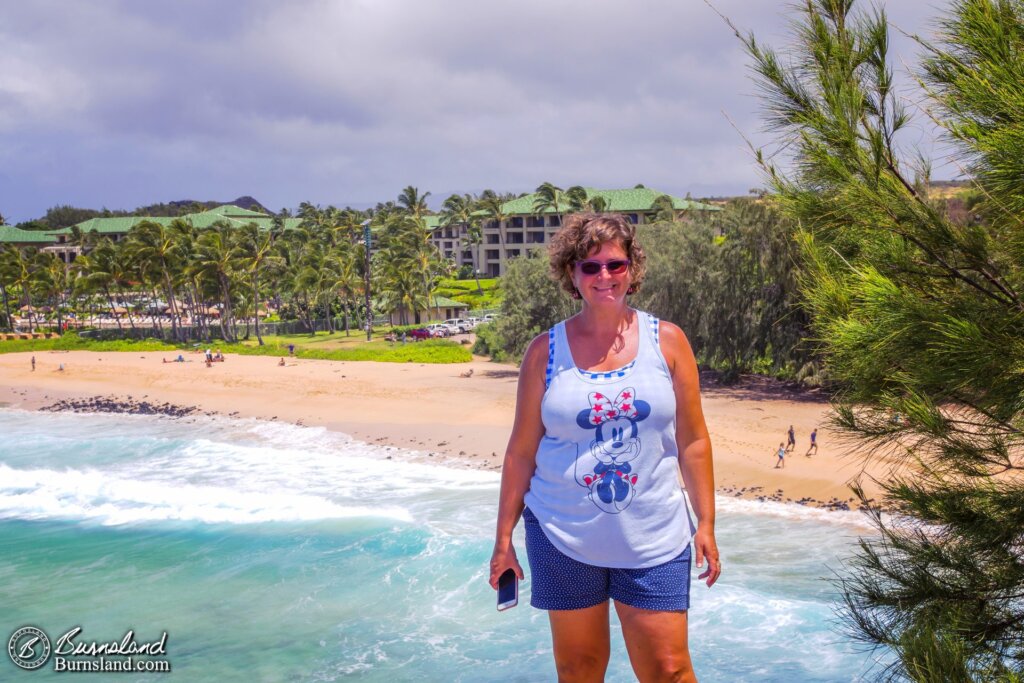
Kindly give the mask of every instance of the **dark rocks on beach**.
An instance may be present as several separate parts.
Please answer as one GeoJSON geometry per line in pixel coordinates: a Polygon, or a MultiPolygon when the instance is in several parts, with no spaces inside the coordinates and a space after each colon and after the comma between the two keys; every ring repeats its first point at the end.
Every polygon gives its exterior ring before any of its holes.
{"type": "Polygon", "coordinates": [[[854,502],[854,499],[844,500],[834,497],[827,501],[821,500],[811,497],[805,497],[795,500],[789,497],[785,497],[782,489],[777,489],[770,495],[757,492],[764,490],[762,486],[743,487],[739,488],[727,486],[719,489],[719,493],[723,495],[730,495],[735,498],[749,497],[760,502],[784,502],[809,507],[833,511],[849,511],[856,508],[851,507],[850,503],[854,502]]]}
{"type": "Polygon", "coordinates": [[[72,399],[62,400],[39,409],[46,412],[105,413],[152,415],[159,415],[179,418],[202,412],[198,408],[179,406],[168,403],[161,404],[133,400],[130,396],[125,399],[119,399],[111,397],[97,397],[82,399],[72,399]]]}

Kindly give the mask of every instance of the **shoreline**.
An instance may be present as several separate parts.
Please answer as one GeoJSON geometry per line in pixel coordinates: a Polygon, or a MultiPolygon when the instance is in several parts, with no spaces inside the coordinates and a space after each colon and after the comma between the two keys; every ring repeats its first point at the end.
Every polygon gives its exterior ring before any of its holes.
{"type": "MultiPolygon", "coordinates": [[[[469,364],[441,365],[287,359],[283,368],[276,357],[227,355],[227,361],[206,368],[199,354],[189,354],[188,363],[164,363],[161,352],[71,352],[36,352],[37,370],[30,370],[31,352],[0,354],[0,405],[29,410],[68,409],[73,411],[166,414],[172,417],[202,414],[286,422],[302,426],[320,426],[370,444],[406,449],[414,461],[493,471],[500,470],[514,412],[518,367],[476,357],[469,364]]],[[[847,483],[862,473],[884,476],[879,462],[864,470],[862,460],[853,454],[843,456],[825,423],[828,404],[820,397],[801,395],[761,382],[752,386],[720,387],[710,380],[701,397],[714,449],[717,495],[794,504],[833,510],[858,510],[847,483]],[[786,457],[786,468],[774,469],[775,451],[791,423],[797,433],[797,449],[786,457]],[[804,457],[809,431],[818,427],[819,455],[804,457]]],[[[878,486],[864,476],[863,483],[869,497],[878,498],[878,486]]]]}

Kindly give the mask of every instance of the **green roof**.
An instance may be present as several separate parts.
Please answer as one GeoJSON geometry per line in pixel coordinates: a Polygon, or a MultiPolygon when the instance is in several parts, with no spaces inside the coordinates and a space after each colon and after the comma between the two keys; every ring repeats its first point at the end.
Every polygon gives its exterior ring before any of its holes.
{"type": "MultiPolygon", "coordinates": [[[[650,212],[655,199],[667,193],[644,187],[627,189],[603,190],[586,187],[587,197],[600,197],[605,200],[608,212],[650,212]]],[[[509,201],[502,205],[502,212],[508,215],[534,215],[534,203],[538,195],[534,193],[509,201]]],[[[676,210],[720,210],[720,208],[691,200],[669,195],[676,210]]],[[[568,213],[568,205],[559,208],[561,213],[568,213]]],[[[542,213],[556,213],[552,208],[548,208],[542,213]]]]}
{"type": "MultiPolygon", "coordinates": [[[[127,233],[135,225],[143,221],[150,221],[166,225],[175,219],[168,217],[126,216],[128,217],[97,217],[81,222],[76,225],[82,232],[97,232],[101,234],[127,233]]],[[[53,235],[68,234],[72,232],[70,227],[52,231],[47,234],[53,235]]]]}
{"type": "Polygon", "coordinates": [[[219,206],[204,212],[204,214],[216,214],[227,217],[236,218],[256,218],[258,217],[267,218],[271,217],[268,214],[239,207],[231,204],[219,206]]]}
{"type": "Polygon", "coordinates": [[[24,230],[8,225],[0,225],[0,244],[8,243],[17,244],[40,244],[42,245],[55,243],[56,239],[50,233],[46,232],[24,230]]]}
{"type": "Polygon", "coordinates": [[[432,299],[432,306],[435,307],[464,308],[469,308],[468,304],[453,300],[443,296],[434,296],[432,299]]]}
{"type": "MultiPolygon", "coordinates": [[[[117,217],[97,217],[82,222],[76,225],[83,232],[97,232],[101,234],[124,234],[141,221],[149,221],[167,225],[178,218],[191,223],[195,228],[208,228],[218,221],[223,221],[239,226],[252,222],[265,229],[270,229],[273,224],[273,217],[267,214],[245,209],[232,205],[223,205],[203,212],[188,214],[178,217],[155,217],[139,216],[117,217]]],[[[296,228],[301,222],[301,218],[285,218],[283,227],[287,230],[296,228]]],[[[46,234],[71,234],[71,228],[63,228],[46,234]]]]}

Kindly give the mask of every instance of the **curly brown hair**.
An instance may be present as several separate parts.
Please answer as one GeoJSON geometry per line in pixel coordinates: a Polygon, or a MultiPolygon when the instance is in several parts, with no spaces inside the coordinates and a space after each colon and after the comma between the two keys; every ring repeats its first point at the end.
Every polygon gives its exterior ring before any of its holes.
{"type": "Polygon", "coordinates": [[[555,233],[549,246],[550,275],[570,294],[577,292],[571,276],[576,263],[585,259],[596,249],[608,242],[619,242],[630,261],[630,293],[636,292],[643,280],[646,270],[646,258],[643,248],[636,239],[636,227],[620,214],[608,213],[576,213],[568,216],[559,230],[555,233]]]}

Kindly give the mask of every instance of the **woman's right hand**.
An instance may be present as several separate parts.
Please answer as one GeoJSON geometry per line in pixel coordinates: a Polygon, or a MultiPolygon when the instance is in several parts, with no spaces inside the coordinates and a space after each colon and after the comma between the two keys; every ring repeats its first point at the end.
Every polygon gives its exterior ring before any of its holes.
{"type": "Polygon", "coordinates": [[[524,572],[517,558],[514,548],[511,541],[504,547],[495,546],[490,562],[490,575],[489,582],[492,588],[497,590],[499,577],[508,569],[512,568],[520,580],[524,580],[524,572]]]}

